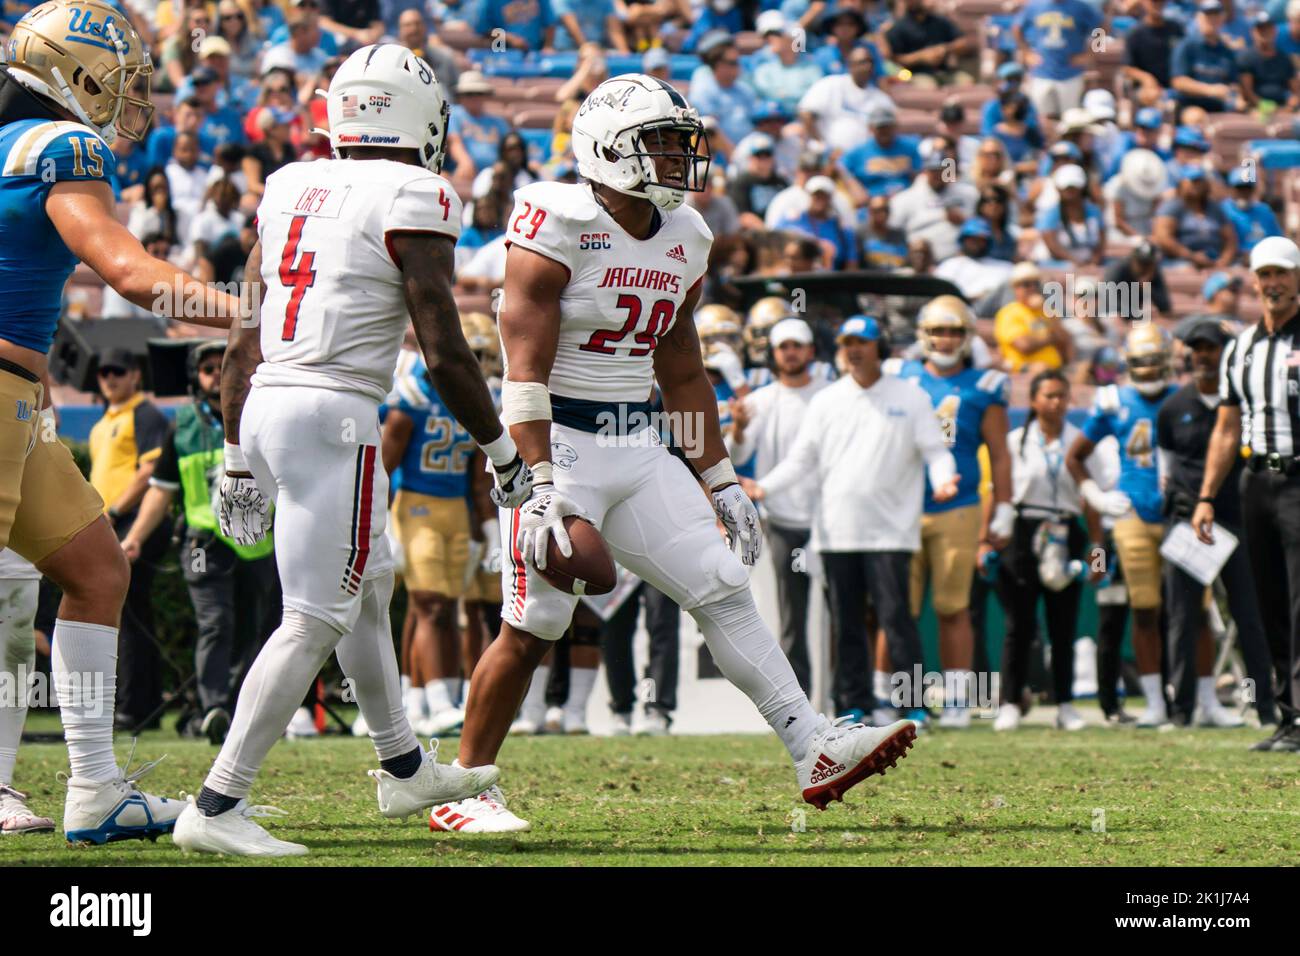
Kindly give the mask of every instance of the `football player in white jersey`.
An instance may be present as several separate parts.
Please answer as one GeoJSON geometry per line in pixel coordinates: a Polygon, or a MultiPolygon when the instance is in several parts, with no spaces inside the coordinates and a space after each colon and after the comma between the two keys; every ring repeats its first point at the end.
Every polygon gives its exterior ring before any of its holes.
{"type": "MultiPolygon", "coordinates": [[[[726,452],[693,318],[713,238],[700,215],[682,199],[707,185],[708,148],[699,116],[672,86],[648,75],[630,74],[606,80],[589,95],[575,116],[571,141],[584,184],[535,183],[518,190],[507,233],[510,243],[500,321],[506,367],[502,416],[536,478],[530,499],[520,509],[501,511],[502,537],[506,553],[502,633],[481,659],[470,691],[458,762],[467,768],[492,765],[537,664],[568,627],[579,596],[558,590],[540,576],[552,534],[562,553],[573,553],[561,519],[581,514],[599,527],[617,563],[659,589],[694,616],[721,671],[750,697],[790,751],[804,800],[822,808],[865,777],[891,767],[910,745],[916,728],[907,720],[879,730],[830,721],[813,712],[775,638],[758,615],[745,570],[760,554],[757,511],[741,489],[726,452]],[[658,432],[641,419],[656,379],[668,414],[694,427],[677,431],[694,469],[710,491],[707,499],[692,473],[657,440],[658,432]],[[715,512],[741,555],[738,559],[716,528],[715,512]]],[[[529,827],[507,809],[498,787],[477,798],[434,811],[435,827],[462,832],[496,832],[529,827]]]]}
{"type": "Polygon", "coordinates": [[[259,856],[302,855],[307,847],[275,839],[252,819],[268,812],[245,801],[261,763],[331,651],[351,682],[381,763],[376,778],[381,814],[394,818],[479,792],[496,781],[496,767],[459,768],[435,763],[436,746],[423,752],[405,714],[388,618],[394,571],[385,532],[389,486],[380,455],[378,408],[388,391],[408,320],[413,324],[437,391],[495,466],[497,504],[516,505],[527,498],[532,479],[500,421],[485,381],[463,336],[450,284],[462,210],[454,189],[439,175],[449,112],[429,65],[403,46],[383,44],[358,49],[335,73],[326,97],[334,159],[288,165],[268,178],[258,213],[259,238],[248,259],[247,274],[262,278],[259,334],[234,329],[223,370],[222,399],[227,444],[220,513],[223,530],[244,544],[265,535],[270,503],[275,502],[276,557],[283,589],[284,619],[262,649],[243,684],[228,736],[199,794],[179,818],[173,840],[185,849],[259,856]]]}

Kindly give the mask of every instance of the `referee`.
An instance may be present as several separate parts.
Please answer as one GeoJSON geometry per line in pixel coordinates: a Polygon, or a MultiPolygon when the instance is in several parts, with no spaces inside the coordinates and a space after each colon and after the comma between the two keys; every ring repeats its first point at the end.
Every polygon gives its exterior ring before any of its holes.
{"type": "Polygon", "coordinates": [[[1241,481],[1242,526],[1278,684],[1277,700],[1284,716],[1272,738],[1254,745],[1253,750],[1300,753],[1300,657],[1296,654],[1300,633],[1300,347],[1300,320],[1300,250],[1293,241],[1281,236],[1263,239],[1251,250],[1250,265],[1256,290],[1263,304],[1263,317],[1257,325],[1242,332],[1225,350],[1220,387],[1221,404],[1207,454],[1206,469],[1192,523],[1200,539],[1210,544],[1215,495],[1228,476],[1244,444],[1250,454],[1241,481]]]}

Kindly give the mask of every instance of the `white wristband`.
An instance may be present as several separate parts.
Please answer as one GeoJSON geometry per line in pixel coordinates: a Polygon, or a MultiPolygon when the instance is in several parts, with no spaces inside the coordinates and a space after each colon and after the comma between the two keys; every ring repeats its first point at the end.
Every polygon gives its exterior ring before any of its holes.
{"type": "Polygon", "coordinates": [[[514,382],[507,379],[502,382],[502,409],[501,420],[507,427],[524,422],[540,420],[550,421],[552,417],[551,401],[548,386],[538,382],[514,382]]]}
{"type": "Polygon", "coordinates": [[[240,445],[224,442],[224,457],[225,469],[226,473],[237,472],[248,472],[248,467],[240,445]]]}
{"type": "Polygon", "coordinates": [[[495,440],[485,445],[480,446],[495,468],[503,468],[509,465],[514,459],[517,454],[517,448],[507,429],[503,429],[502,434],[495,440]]]}
{"type": "Polygon", "coordinates": [[[737,483],[738,479],[733,465],[730,458],[723,458],[716,464],[700,472],[700,477],[711,491],[724,485],[737,483]]]}
{"type": "Polygon", "coordinates": [[[553,463],[550,461],[540,461],[530,466],[534,480],[534,485],[543,484],[553,484],[553,463]]]}
{"type": "Polygon", "coordinates": [[[1079,484],[1080,493],[1089,506],[1099,513],[1104,513],[1106,504],[1104,493],[1094,479],[1088,478],[1079,484]]]}

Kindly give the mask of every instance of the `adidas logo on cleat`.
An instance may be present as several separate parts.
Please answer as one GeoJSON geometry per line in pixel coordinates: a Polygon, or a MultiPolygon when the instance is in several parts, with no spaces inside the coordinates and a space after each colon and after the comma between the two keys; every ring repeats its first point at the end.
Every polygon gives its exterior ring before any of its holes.
{"type": "Polygon", "coordinates": [[[842,772],[846,769],[845,765],[836,763],[822,753],[818,759],[810,778],[810,784],[816,784],[821,783],[842,772]]]}

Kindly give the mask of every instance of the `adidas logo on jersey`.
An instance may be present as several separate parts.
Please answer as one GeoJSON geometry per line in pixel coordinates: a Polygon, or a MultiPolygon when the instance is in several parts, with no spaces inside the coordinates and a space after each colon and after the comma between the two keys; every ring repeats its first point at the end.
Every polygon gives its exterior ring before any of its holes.
{"type": "Polygon", "coordinates": [[[683,245],[678,244],[666,253],[667,257],[671,258],[684,264],[687,262],[683,245]]]}
{"type": "Polygon", "coordinates": [[[810,778],[810,784],[818,784],[842,772],[846,769],[845,765],[833,761],[824,754],[820,754],[810,778]]]}

